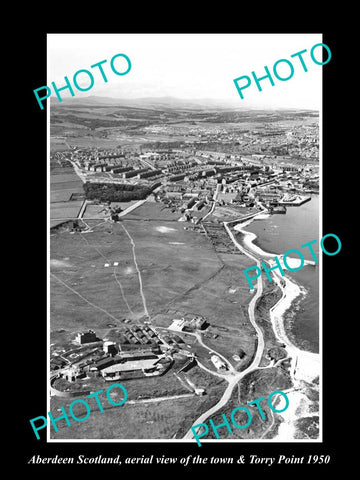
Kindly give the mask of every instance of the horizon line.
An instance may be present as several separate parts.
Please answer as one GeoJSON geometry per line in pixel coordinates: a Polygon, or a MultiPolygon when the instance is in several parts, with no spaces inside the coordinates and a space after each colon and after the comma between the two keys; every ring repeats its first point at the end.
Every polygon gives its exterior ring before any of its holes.
{"type": "Polygon", "coordinates": [[[269,110],[303,110],[320,112],[321,108],[300,106],[288,106],[265,105],[261,106],[255,104],[243,106],[240,104],[236,105],[236,101],[231,99],[206,97],[199,98],[195,97],[190,98],[184,97],[177,97],[169,95],[161,95],[163,96],[152,95],[128,97],[123,97],[111,96],[103,94],[92,94],[79,97],[65,97],[61,103],[53,97],[50,97],[50,102],[55,105],[59,104],[59,106],[65,101],[67,102],[73,100],[77,103],[91,99],[101,101],[102,99],[123,102],[130,102],[140,100],[151,100],[155,102],[163,100],[174,101],[202,104],[203,107],[206,102],[209,102],[219,104],[236,109],[269,110]]]}

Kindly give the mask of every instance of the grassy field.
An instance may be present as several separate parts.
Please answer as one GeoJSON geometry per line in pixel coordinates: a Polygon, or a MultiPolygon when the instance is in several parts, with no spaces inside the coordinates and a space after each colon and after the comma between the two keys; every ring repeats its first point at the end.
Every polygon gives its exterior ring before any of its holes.
{"type": "MultiPolygon", "coordinates": [[[[101,205],[91,204],[87,204],[87,205],[83,214],[83,219],[104,219],[109,217],[109,212],[104,209],[104,205],[100,204],[101,205]]],[[[134,199],[133,201],[123,202],[111,202],[110,208],[115,208],[120,207],[123,211],[138,202],[134,199]]]]}
{"type": "MultiPolygon", "coordinates": [[[[126,215],[126,220],[156,220],[171,221],[175,222],[182,216],[178,211],[172,212],[171,208],[165,207],[165,205],[161,203],[147,201],[149,202],[146,202],[138,208],[126,215]]],[[[184,225],[186,224],[180,223],[182,230],[184,225]]]]}
{"type": "Polygon", "coordinates": [[[212,321],[229,315],[228,310],[234,310],[234,305],[223,294],[226,288],[230,288],[236,279],[231,280],[231,275],[241,277],[241,269],[249,266],[246,258],[234,259],[225,267],[206,237],[189,231],[184,231],[182,223],[140,222],[126,221],[122,223],[102,225],[90,233],[72,235],[68,232],[59,233],[51,237],[52,281],[52,319],[57,327],[72,328],[82,328],[87,325],[99,328],[109,322],[109,314],[119,320],[125,316],[136,320],[144,314],[144,307],[139,291],[139,281],[132,255],[132,245],[123,225],[135,242],[137,261],[140,267],[146,303],[151,317],[176,304],[187,311],[211,316],[212,321]],[[132,314],[123,299],[116,278],[120,281],[132,314]],[[213,281],[213,277],[225,268],[229,272],[213,281]],[[107,313],[91,306],[90,302],[104,309],[107,313]],[[72,292],[71,287],[88,301],[72,292]],[[118,262],[119,266],[113,267],[113,262],[118,262]],[[104,267],[105,263],[111,263],[110,267],[104,267]]]}
{"type": "MultiPolygon", "coordinates": [[[[65,202],[67,202],[71,200],[71,196],[75,193],[73,188],[66,188],[65,189],[57,190],[51,190],[50,197],[50,203],[65,202]]],[[[81,188],[81,192],[82,194],[82,190],[81,188]]]]}
{"type": "Polygon", "coordinates": [[[76,174],[72,167],[59,168],[54,162],[50,166],[50,228],[54,226],[64,219],[72,219],[77,217],[82,204],[82,200],[72,200],[72,195],[83,193],[82,181],[80,179],[76,174]]]}
{"type": "MultiPolygon", "coordinates": [[[[239,406],[246,406],[251,413],[252,419],[248,427],[243,429],[239,428],[232,428],[232,434],[225,428],[218,429],[218,433],[221,439],[259,439],[271,425],[274,419],[274,424],[273,429],[277,428],[276,426],[280,421],[279,415],[275,412],[271,412],[267,402],[268,396],[273,392],[278,390],[283,391],[291,387],[292,383],[289,375],[285,369],[279,368],[269,368],[261,370],[257,370],[246,375],[239,384],[239,388],[234,388],[232,396],[229,402],[211,418],[216,426],[223,422],[222,413],[229,419],[233,409],[239,406]],[[262,419],[256,405],[247,407],[247,403],[262,397],[265,399],[259,402],[265,418],[266,419],[262,419]]],[[[245,425],[248,421],[248,417],[246,413],[240,410],[234,416],[235,422],[241,425],[245,425]]],[[[214,432],[209,427],[209,433],[205,438],[216,438],[214,432]]]]}
{"type": "Polygon", "coordinates": [[[65,217],[69,218],[73,218],[77,217],[78,213],[83,202],[81,201],[67,201],[61,202],[52,203],[50,213],[52,219],[56,219],[65,217]]]}
{"type": "MultiPolygon", "coordinates": [[[[214,372],[209,347],[227,357],[238,370],[244,368],[253,355],[255,348],[254,332],[243,307],[252,298],[241,271],[252,263],[247,257],[240,255],[217,255],[207,236],[184,230],[184,223],[162,218],[170,212],[162,210],[160,204],[147,202],[131,214],[134,219],[111,224],[94,221],[88,224],[95,226],[91,233],[71,233],[65,229],[52,233],[50,248],[50,309],[50,343],[63,344],[73,340],[77,332],[91,328],[103,339],[110,330],[109,323],[120,327],[124,319],[132,320],[130,324],[142,322],[148,315],[153,326],[168,328],[174,318],[199,314],[206,318],[210,326],[203,338],[205,348],[200,345],[194,336],[184,335],[186,348],[194,352],[205,366],[214,372]],[[246,353],[241,363],[231,358],[240,350],[246,353]],[[152,221],[145,221],[148,215],[152,215],[152,221]],[[141,275],[142,297],[138,268],[141,275]]],[[[142,419],[137,407],[112,409],[94,419],[64,430],[60,435],[72,435],[68,438],[104,438],[105,433],[111,438],[147,438],[168,438],[176,433],[177,427],[187,429],[194,419],[205,409],[204,405],[216,403],[224,387],[214,386],[205,397],[184,398],[161,403],[163,420],[142,419]],[[128,416],[122,420],[123,412],[128,416]],[[95,434],[95,427],[101,429],[95,434]]],[[[129,381],[129,398],[147,394],[158,396],[190,393],[174,378],[172,369],[161,378],[129,381]]],[[[222,379],[205,373],[197,367],[189,372],[190,376],[199,371],[195,385],[207,387],[222,379]]],[[[151,416],[157,411],[157,403],[140,407],[151,416]]],[[[64,400],[53,398],[54,408],[64,400]]]]}
{"type": "MultiPolygon", "coordinates": [[[[87,399],[91,409],[91,415],[87,420],[81,423],[71,419],[71,427],[67,426],[64,420],[58,422],[59,432],[54,432],[51,428],[51,438],[58,439],[166,439],[183,434],[189,429],[194,419],[203,411],[209,408],[216,403],[216,399],[223,393],[225,386],[224,381],[205,372],[198,367],[194,367],[186,375],[195,385],[206,387],[207,394],[203,396],[181,397],[176,399],[162,400],[154,402],[145,402],[143,398],[139,400],[138,396],[157,398],[164,396],[189,394],[190,393],[172,373],[160,377],[123,381],[122,382],[128,393],[128,398],[124,405],[119,407],[111,405],[106,398],[105,392],[110,384],[104,383],[98,388],[105,390],[99,397],[105,411],[100,413],[94,399],[87,399]]],[[[68,413],[69,406],[73,399],[51,397],[51,410],[53,417],[62,405],[68,413]]],[[[85,407],[79,406],[74,413],[80,418],[86,414],[85,407]]],[[[120,402],[123,397],[120,390],[119,399],[112,395],[114,401],[120,402]]],[[[112,393],[118,392],[115,388],[112,393]]]]}

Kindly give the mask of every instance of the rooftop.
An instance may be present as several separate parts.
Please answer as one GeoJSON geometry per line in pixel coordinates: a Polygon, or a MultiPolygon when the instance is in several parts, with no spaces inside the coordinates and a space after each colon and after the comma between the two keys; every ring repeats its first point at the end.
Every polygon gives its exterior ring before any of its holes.
{"type": "Polygon", "coordinates": [[[154,367],[158,360],[157,356],[153,359],[137,360],[129,361],[122,363],[117,363],[101,370],[103,374],[115,373],[120,371],[123,372],[129,371],[136,370],[148,369],[154,367]]]}

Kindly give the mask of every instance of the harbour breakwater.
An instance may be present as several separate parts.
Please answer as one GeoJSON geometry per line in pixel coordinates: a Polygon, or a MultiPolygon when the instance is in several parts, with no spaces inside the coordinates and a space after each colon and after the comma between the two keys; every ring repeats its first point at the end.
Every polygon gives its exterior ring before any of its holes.
{"type": "Polygon", "coordinates": [[[290,195],[285,196],[280,200],[278,201],[279,205],[299,206],[300,206],[307,202],[311,200],[311,196],[309,196],[295,195],[297,194],[289,196],[290,195]]]}

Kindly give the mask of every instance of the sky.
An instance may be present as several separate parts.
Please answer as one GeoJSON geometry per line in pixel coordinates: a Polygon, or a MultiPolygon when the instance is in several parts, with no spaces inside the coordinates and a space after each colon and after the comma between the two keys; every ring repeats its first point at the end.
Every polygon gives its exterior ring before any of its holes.
{"type": "MultiPolygon", "coordinates": [[[[74,89],[76,97],[92,95],[120,98],[160,97],[169,96],[186,99],[204,99],[222,100],[243,108],[291,108],[320,109],[322,93],[322,69],[327,67],[313,63],[309,53],[313,45],[322,42],[322,34],[137,34],[47,34],[47,85],[50,86],[53,80],[58,87],[65,86],[64,77],[68,77],[71,83],[73,76],[78,70],[85,69],[91,71],[94,77],[94,85],[89,91],[84,92],[74,89]],[[273,64],[280,59],[289,60],[294,66],[294,76],[287,81],[280,81],[273,75],[273,64]],[[131,69],[128,74],[122,76],[114,74],[110,67],[110,60],[119,53],[127,55],[131,61],[131,69]],[[241,99],[232,79],[246,75],[252,79],[251,85],[243,91],[244,99],[241,99]],[[275,82],[273,87],[267,79],[261,82],[263,92],[259,91],[250,72],[255,72],[259,78],[265,75],[265,64],[269,69],[275,82]],[[103,60],[107,60],[103,67],[109,82],[105,83],[98,69],[90,66],[103,60]],[[305,49],[308,51],[302,56],[309,71],[305,72],[298,58],[291,58],[291,55],[305,49]]],[[[283,62],[278,68],[279,75],[285,77],[289,74],[288,66],[283,62]]],[[[88,85],[89,80],[87,74],[79,74],[78,81],[80,85],[88,85]]],[[[321,47],[315,51],[315,57],[321,60],[321,47]]],[[[63,91],[62,96],[71,98],[70,93],[63,91]]],[[[121,59],[118,59],[117,68],[121,69],[121,59]]]]}

